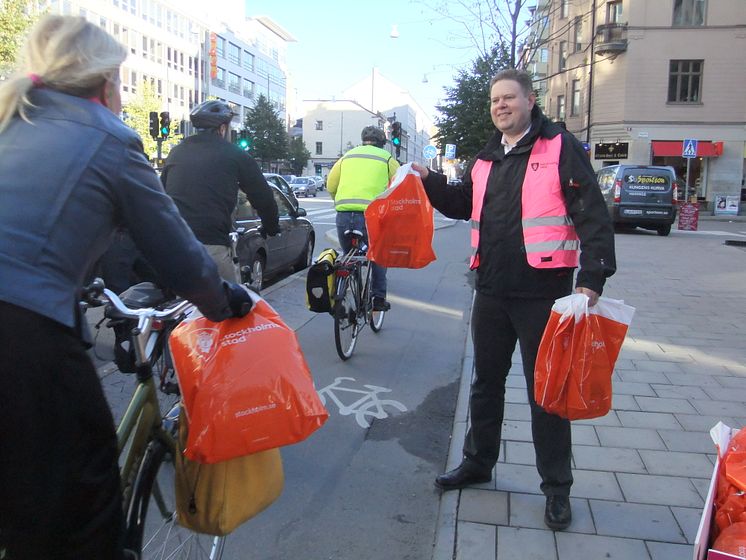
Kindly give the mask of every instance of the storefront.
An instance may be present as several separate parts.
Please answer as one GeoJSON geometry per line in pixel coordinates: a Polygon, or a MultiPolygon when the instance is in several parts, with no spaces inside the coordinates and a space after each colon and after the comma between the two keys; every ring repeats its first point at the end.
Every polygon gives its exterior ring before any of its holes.
{"type": "MultiPolygon", "coordinates": [[[[707,178],[710,158],[720,157],[723,152],[723,142],[715,142],[698,140],[696,157],[690,159],[688,196],[696,196],[700,203],[712,198],[712,193],[708,193],[708,182],[707,178]]],[[[653,165],[664,165],[673,167],[682,186],[686,183],[687,171],[687,159],[682,156],[683,141],[663,141],[653,140],[651,144],[653,165]]]]}

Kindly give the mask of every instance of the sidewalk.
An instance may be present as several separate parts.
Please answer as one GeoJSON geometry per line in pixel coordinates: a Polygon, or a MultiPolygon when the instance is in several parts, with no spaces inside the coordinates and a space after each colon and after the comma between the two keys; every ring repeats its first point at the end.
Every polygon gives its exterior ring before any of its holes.
{"type": "MultiPolygon", "coordinates": [[[[668,239],[644,235],[617,235],[618,273],[607,282],[604,296],[623,299],[637,310],[613,375],[613,409],[603,418],[573,422],[573,523],[567,531],[553,532],[543,524],[544,497],[539,490],[520,355],[516,352],[508,379],[501,454],[491,482],[442,494],[433,560],[604,560],[690,560],[716,454],[708,430],[720,420],[733,427],[746,426],[746,320],[746,295],[742,287],[746,272],[744,249],[724,246],[722,238],[689,237],[673,233],[668,239]]],[[[468,339],[446,470],[458,466],[468,421],[468,397],[473,369],[472,342],[468,339]]],[[[745,222],[746,217],[727,217],[745,222]]]]}

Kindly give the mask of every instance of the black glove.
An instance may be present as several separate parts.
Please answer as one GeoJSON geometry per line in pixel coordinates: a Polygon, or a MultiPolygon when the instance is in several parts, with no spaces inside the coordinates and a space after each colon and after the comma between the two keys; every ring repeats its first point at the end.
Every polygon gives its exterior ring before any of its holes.
{"type": "Polygon", "coordinates": [[[274,224],[270,225],[262,224],[261,229],[262,236],[265,240],[268,236],[271,237],[278,235],[280,232],[279,224],[274,224]]]}
{"type": "Polygon", "coordinates": [[[248,314],[253,307],[254,303],[247,289],[243,286],[239,284],[225,282],[225,284],[230,309],[233,317],[242,317],[248,314]]]}

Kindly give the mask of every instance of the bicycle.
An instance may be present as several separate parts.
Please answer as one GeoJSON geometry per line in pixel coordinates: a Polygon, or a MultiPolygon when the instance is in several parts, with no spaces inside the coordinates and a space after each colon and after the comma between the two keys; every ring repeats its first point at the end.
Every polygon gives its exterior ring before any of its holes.
{"type": "Polygon", "coordinates": [[[138,284],[140,300],[131,308],[112,291],[105,289],[103,281],[98,279],[84,289],[83,307],[105,306],[104,316],[112,322],[125,320],[138,323],[131,331],[130,342],[134,350],[137,383],[129,404],[117,428],[125,521],[125,548],[138,553],[141,560],[158,558],[219,560],[223,554],[225,538],[192,532],[178,524],[175,502],[174,457],[181,452],[177,444],[180,407],[180,396],[167,348],[167,339],[171,332],[195,306],[184,300],[168,300],[154,284],[138,284]],[[155,379],[156,375],[160,378],[159,387],[163,394],[160,398],[155,379]],[[162,403],[168,412],[162,413],[162,403]]]}
{"type": "Polygon", "coordinates": [[[377,334],[382,328],[386,312],[373,310],[373,298],[371,282],[372,270],[366,255],[367,246],[363,243],[363,233],[358,230],[348,230],[343,233],[349,239],[351,246],[350,250],[335,261],[333,274],[335,287],[333,309],[336,350],[341,359],[346,360],[352,356],[360,333],[367,323],[372,331],[377,334]]]}

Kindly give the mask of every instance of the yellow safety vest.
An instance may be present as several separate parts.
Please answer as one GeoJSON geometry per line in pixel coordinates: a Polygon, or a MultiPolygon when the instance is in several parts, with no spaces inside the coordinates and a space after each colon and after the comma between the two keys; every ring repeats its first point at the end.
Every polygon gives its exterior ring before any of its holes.
{"type": "Polygon", "coordinates": [[[389,182],[389,161],[392,156],[387,151],[372,145],[362,145],[348,151],[340,161],[340,179],[335,198],[335,210],[340,211],[364,211],[370,203],[381,193],[385,190],[389,182]]]}

